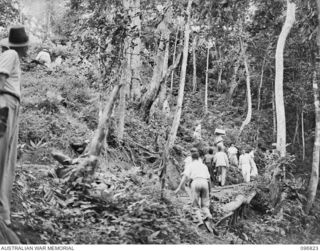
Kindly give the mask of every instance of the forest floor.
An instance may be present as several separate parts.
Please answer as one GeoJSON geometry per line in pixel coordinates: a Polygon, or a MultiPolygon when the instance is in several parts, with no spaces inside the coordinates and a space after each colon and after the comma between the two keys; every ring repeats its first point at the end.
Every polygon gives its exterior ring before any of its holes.
{"type": "MultiPolygon", "coordinates": [[[[154,135],[163,129],[157,127],[156,121],[148,125],[140,121],[140,114],[131,107],[126,120],[126,128],[125,141],[131,142],[125,145],[120,145],[108,138],[109,147],[100,160],[100,169],[98,175],[104,176],[110,192],[103,195],[102,201],[86,195],[79,200],[76,193],[66,191],[60,180],[49,176],[57,165],[51,156],[52,149],[57,149],[73,157],[77,157],[68,144],[72,142],[83,142],[91,139],[93,132],[97,125],[98,111],[96,86],[87,84],[85,79],[78,78],[73,71],[66,69],[49,73],[42,69],[23,73],[24,77],[19,139],[19,162],[14,189],[12,215],[13,226],[23,243],[38,244],[94,244],[143,243],[166,244],[170,243],[209,244],[271,244],[320,243],[320,201],[317,197],[316,205],[309,216],[303,215],[302,205],[297,205],[297,199],[287,200],[282,216],[257,210],[257,206],[251,206],[248,215],[234,226],[222,225],[219,229],[220,237],[216,236],[196,227],[190,216],[190,205],[187,194],[174,195],[172,191],[179,179],[179,172],[170,170],[173,177],[169,182],[164,201],[160,199],[160,187],[157,172],[158,163],[154,142],[154,135]]],[[[201,92],[193,96],[186,96],[182,123],[177,143],[181,152],[176,157],[177,162],[182,161],[182,157],[192,143],[192,131],[199,116],[199,105],[195,105],[201,92]]],[[[223,111],[224,105],[220,104],[221,108],[215,106],[214,112],[203,126],[203,137],[207,139],[207,144],[212,138],[212,122],[216,125],[226,123],[231,132],[241,121],[236,111],[223,111]]],[[[212,199],[212,209],[218,207],[220,202],[212,199]]],[[[264,196],[262,191],[258,197],[264,196]]]]}

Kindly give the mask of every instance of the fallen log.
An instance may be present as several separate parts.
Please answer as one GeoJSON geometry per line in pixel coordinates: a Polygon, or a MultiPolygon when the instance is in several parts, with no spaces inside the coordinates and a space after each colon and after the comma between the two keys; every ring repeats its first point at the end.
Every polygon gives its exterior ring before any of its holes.
{"type": "Polygon", "coordinates": [[[242,194],[237,195],[235,199],[235,200],[232,201],[226,204],[222,207],[222,210],[227,213],[216,223],[216,226],[218,226],[223,222],[230,217],[232,217],[230,225],[236,223],[238,219],[237,219],[240,214],[241,217],[241,212],[239,215],[239,210],[243,209],[242,208],[247,206],[255,196],[256,195],[256,191],[252,191],[249,195],[246,196],[242,194]]]}
{"type": "Polygon", "coordinates": [[[232,201],[226,204],[222,207],[223,211],[227,212],[231,212],[236,210],[241,206],[244,204],[249,204],[253,198],[256,194],[256,191],[252,191],[248,196],[245,196],[241,194],[236,196],[235,200],[232,201]]]}
{"type": "Polygon", "coordinates": [[[228,189],[233,188],[245,186],[253,186],[253,184],[251,183],[242,183],[240,184],[231,185],[220,187],[215,189],[211,189],[211,192],[217,192],[228,189]]]}
{"type": "Polygon", "coordinates": [[[232,201],[226,204],[222,207],[222,210],[225,212],[232,212],[239,208],[242,204],[246,202],[246,197],[244,195],[240,194],[241,195],[237,195],[237,197],[232,201]]]}

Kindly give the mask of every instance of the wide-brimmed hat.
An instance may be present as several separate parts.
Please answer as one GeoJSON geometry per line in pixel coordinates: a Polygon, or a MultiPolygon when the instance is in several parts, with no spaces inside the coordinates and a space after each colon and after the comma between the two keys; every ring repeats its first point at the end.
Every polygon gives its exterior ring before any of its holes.
{"type": "Polygon", "coordinates": [[[16,25],[9,28],[9,34],[8,38],[7,38],[0,40],[0,46],[13,47],[23,47],[28,46],[29,42],[29,39],[26,33],[25,28],[24,26],[20,25],[16,25]]]}

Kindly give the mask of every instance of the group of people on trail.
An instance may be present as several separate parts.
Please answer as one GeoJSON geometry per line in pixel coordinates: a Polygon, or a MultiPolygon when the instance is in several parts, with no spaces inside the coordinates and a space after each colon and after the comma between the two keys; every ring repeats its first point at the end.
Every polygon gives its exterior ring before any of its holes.
{"type": "Polygon", "coordinates": [[[219,184],[220,186],[224,186],[226,182],[227,173],[229,168],[232,167],[241,171],[243,178],[245,182],[250,182],[251,177],[257,176],[258,174],[257,168],[254,159],[254,152],[249,150],[243,150],[239,158],[238,157],[238,150],[233,143],[225,152],[225,147],[221,144],[216,147],[210,147],[207,154],[205,155],[203,160],[204,164],[208,167],[210,174],[211,182],[214,184],[219,184]]]}
{"type": "Polygon", "coordinates": [[[209,209],[210,201],[209,197],[210,191],[210,186],[218,184],[221,186],[225,186],[228,171],[231,167],[240,169],[245,182],[250,182],[251,176],[257,176],[258,174],[256,165],[254,161],[254,152],[249,149],[243,150],[239,158],[238,157],[239,152],[233,143],[226,151],[222,138],[222,137],[215,142],[215,146],[208,149],[208,153],[204,156],[203,161],[200,157],[199,151],[196,147],[191,149],[191,155],[186,158],[184,162],[184,172],[180,183],[178,187],[175,191],[176,194],[181,190],[184,184],[186,184],[186,190],[188,191],[192,201],[193,214],[195,217],[199,225],[213,218],[212,217],[209,209]]]}

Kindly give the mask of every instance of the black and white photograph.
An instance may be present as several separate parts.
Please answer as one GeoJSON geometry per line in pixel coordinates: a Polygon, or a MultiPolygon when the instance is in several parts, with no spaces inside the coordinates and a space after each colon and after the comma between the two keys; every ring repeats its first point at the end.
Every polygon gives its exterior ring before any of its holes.
{"type": "Polygon", "coordinates": [[[134,245],[173,249],[191,247],[246,249],[261,248],[291,249],[303,251],[320,251],[320,195],[319,176],[320,152],[320,0],[0,0],[0,249],[9,251],[28,250],[84,250],[88,248],[98,250],[123,245],[134,245]]]}

